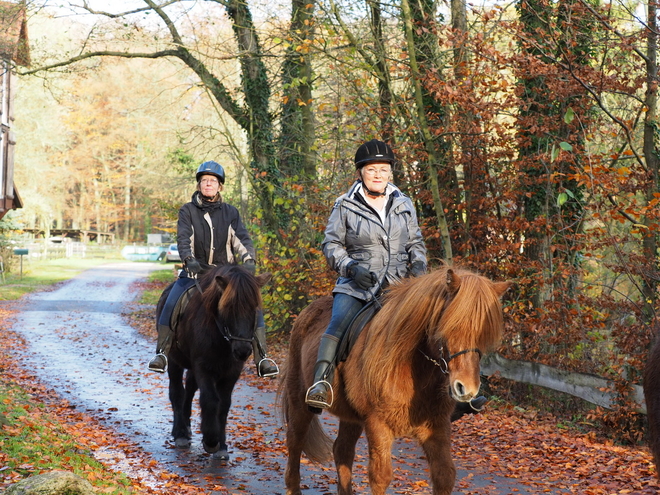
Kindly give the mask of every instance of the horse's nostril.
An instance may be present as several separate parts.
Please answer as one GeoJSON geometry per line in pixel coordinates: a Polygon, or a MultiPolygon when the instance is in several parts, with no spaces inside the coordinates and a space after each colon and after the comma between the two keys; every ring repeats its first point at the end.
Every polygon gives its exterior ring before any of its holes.
{"type": "Polygon", "coordinates": [[[456,382],[455,387],[455,391],[457,396],[460,397],[464,396],[466,392],[466,390],[464,386],[461,382],[456,382]]]}

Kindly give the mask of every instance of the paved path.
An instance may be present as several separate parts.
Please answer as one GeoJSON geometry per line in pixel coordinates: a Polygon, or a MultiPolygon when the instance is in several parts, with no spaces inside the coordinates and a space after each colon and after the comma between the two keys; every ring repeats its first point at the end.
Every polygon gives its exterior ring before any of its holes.
{"type": "MultiPolygon", "coordinates": [[[[275,393],[258,388],[260,382],[242,378],[236,386],[229,420],[228,437],[231,459],[228,464],[221,464],[202,451],[200,433],[195,433],[192,447],[186,451],[176,450],[170,442],[171,414],[166,389],[167,377],[146,371],[146,365],[152,354],[154,345],[125,323],[121,313],[137,295],[129,290],[133,282],[147,276],[150,271],[164,268],[163,264],[123,262],[104,265],[86,271],[53,291],[34,294],[26,299],[12,329],[23,335],[30,345],[20,357],[25,365],[56,393],[122,435],[136,442],[167,470],[185,476],[193,483],[219,492],[222,488],[252,494],[284,494],[283,471],[286,460],[283,431],[274,405],[275,393]]],[[[423,488],[428,479],[421,456],[421,449],[403,440],[394,446],[395,479],[388,493],[430,493],[430,488],[423,488]]],[[[560,493],[538,488],[533,492],[509,479],[462,469],[459,464],[456,494],[487,493],[491,494],[560,493]]],[[[304,464],[303,480],[306,495],[334,493],[334,468],[330,465],[322,467],[304,464]]],[[[356,460],[356,486],[358,493],[368,492],[364,471],[366,466],[365,441],[361,438],[359,454],[356,460]]],[[[131,471],[130,463],[117,450],[98,453],[123,470],[131,471]]],[[[326,413],[326,427],[331,430],[335,425],[326,413]]],[[[198,428],[198,417],[194,418],[193,432],[198,428]]]]}

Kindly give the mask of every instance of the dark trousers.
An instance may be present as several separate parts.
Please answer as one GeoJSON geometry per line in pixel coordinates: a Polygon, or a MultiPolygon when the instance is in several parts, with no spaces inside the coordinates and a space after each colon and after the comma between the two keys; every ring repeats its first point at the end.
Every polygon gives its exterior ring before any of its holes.
{"type": "Polygon", "coordinates": [[[352,320],[364,306],[366,302],[349,295],[341,293],[336,293],[333,297],[333,302],[331,318],[324,335],[330,335],[335,337],[339,340],[341,340],[352,320]]]}

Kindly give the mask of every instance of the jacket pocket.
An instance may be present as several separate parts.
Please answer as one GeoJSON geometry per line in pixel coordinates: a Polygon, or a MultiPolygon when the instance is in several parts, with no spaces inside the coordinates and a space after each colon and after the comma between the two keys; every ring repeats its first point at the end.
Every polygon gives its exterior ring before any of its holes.
{"type": "Polygon", "coordinates": [[[352,252],[354,253],[349,253],[349,257],[354,260],[359,261],[367,261],[371,259],[372,258],[372,254],[368,252],[352,252]]]}

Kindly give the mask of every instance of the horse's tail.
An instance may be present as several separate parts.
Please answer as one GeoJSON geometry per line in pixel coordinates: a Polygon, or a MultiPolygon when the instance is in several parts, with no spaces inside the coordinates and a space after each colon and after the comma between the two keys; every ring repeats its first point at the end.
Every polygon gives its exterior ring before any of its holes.
{"type": "Polygon", "coordinates": [[[327,434],[322,426],[318,415],[315,414],[310,422],[308,431],[303,446],[303,451],[312,462],[323,464],[327,463],[333,459],[333,441],[327,434]]]}
{"type": "Polygon", "coordinates": [[[300,428],[305,421],[309,421],[302,448],[302,453],[303,451],[309,460],[315,463],[324,464],[332,460],[332,451],[333,441],[327,434],[322,426],[318,415],[314,414],[310,421],[305,403],[299,404],[291,405],[292,402],[299,402],[288,394],[296,392],[291,387],[287,387],[289,370],[288,363],[282,367],[280,374],[280,380],[276,397],[276,403],[280,408],[282,424],[287,425],[292,421],[297,421],[300,428]],[[297,414],[294,419],[291,415],[292,413],[297,414]]]}

